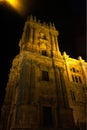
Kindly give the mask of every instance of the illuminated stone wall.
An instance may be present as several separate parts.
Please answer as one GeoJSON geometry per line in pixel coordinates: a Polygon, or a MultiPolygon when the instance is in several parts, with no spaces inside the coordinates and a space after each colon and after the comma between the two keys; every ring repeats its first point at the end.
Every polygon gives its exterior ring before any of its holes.
{"type": "Polygon", "coordinates": [[[74,59],[70,57],[64,52],[63,57],[65,64],[65,71],[66,69],[65,74],[65,80],[67,91],[69,102],[69,106],[73,109],[73,113],[75,121],[75,123],[80,125],[81,126],[82,124],[85,125],[86,118],[85,114],[86,116],[86,99],[87,95],[86,97],[87,89],[87,64],[79,55],[78,59],[74,59]]]}
{"type": "Polygon", "coordinates": [[[86,95],[86,85],[87,83],[86,78],[87,64],[80,56],[78,60],[71,58],[64,52],[63,56],[59,50],[58,39],[59,32],[56,30],[54,25],[50,23],[48,26],[46,23],[42,23],[38,20],[37,20],[31,16],[26,21],[22,37],[19,43],[20,48],[20,52],[13,60],[6,89],[6,94],[4,102],[2,108],[1,122],[2,126],[2,130],[49,130],[59,130],[57,129],[64,130],[76,130],[77,127],[80,126],[81,130],[83,130],[84,125],[86,122],[86,95]]]}

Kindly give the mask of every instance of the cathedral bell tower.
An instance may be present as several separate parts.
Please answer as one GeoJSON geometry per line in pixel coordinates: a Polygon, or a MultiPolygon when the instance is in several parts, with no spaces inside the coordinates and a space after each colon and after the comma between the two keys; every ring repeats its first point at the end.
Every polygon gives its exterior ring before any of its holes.
{"type": "Polygon", "coordinates": [[[51,58],[52,57],[60,57],[61,55],[59,50],[58,41],[58,37],[59,33],[55,28],[54,23],[53,26],[50,22],[48,26],[46,23],[41,24],[40,21],[36,21],[36,20],[35,16],[34,19],[31,15],[31,17],[29,17],[25,24],[23,35],[21,40],[19,44],[21,52],[23,50],[27,51],[36,52],[34,53],[45,55],[51,58]]]}
{"type": "Polygon", "coordinates": [[[14,59],[12,63],[12,67],[11,67],[8,81],[6,89],[6,94],[4,102],[2,108],[1,122],[2,126],[2,130],[56,130],[75,130],[74,122],[73,118],[73,114],[72,110],[69,106],[66,89],[64,81],[63,73],[64,71],[64,65],[62,56],[59,50],[58,39],[59,32],[55,29],[55,26],[51,24],[47,25],[48,24],[44,23],[43,24],[34,17],[30,16],[27,20],[25,24],[23,34],[21,39],[19,43],[20,48],[20,52],[19,53],[14,59]]]}

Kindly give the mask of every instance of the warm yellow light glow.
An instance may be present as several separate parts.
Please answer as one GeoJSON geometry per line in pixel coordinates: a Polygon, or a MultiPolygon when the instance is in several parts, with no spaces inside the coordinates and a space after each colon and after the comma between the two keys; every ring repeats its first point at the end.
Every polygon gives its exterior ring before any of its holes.
{"type": "Polygon", "coordinates": [[[3,2],[3,0],[0,0],[0,2],[3,2]]]}
{"type": "Polygon", "coordinates": [[[15,9],[20,13],[22,14],[24,12],[24,8],[22,3],[21,0],[6,0],[7,4],[8,3],[15,9]]]}
{"type": "Polygon", "coordinates": [[[31,11],[32,7],[33,4],[34,6],[34,1],[32,0],[0,0],[0,4],[2,4],[7,3],[5,4],[9,5],[14,9],[20,14],[22,15],[26,15],[27,13],[31,11]]]}

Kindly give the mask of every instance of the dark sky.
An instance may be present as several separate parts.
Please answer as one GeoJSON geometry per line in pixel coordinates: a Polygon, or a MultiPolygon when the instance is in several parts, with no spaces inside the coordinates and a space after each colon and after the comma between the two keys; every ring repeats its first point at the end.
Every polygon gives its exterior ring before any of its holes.
{"type": "Polygon", "coordinates": [[[9,71],[11,66],[12,60],[19,52],[19,47],[18,45],[23,32],[23,28],[28,15],[31,14],[41,20],[41,21],[50,22],[54,23],[57,30],[59,30],[60,35],[59,36],[59,44],[60,50],[61,52],[66,51],[67,54],[71,56],[69,57],[76,58],[77,60],[78,56],[82,56],[82,58],[86,60],[86,15],[86,1],[84,0],[39,0],[25,0],[26,2],[25,7],[26,5],[26,10],[25,15],[22,15],[22,16],[15,11],[12,7],[7,5],[6,3],[0,4],[0,104],[2,103],[4,96],[4,89],[6,85],[8,78],[9,71]]]}

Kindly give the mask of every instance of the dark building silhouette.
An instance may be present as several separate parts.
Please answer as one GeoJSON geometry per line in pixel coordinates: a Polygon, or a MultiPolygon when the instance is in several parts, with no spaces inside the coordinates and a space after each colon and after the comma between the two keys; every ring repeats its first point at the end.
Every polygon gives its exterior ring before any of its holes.
{"type": "Polygon", "coordinates": [[[78,59],[74,59],[68,56],[65,51],[62,55],[59,49],[58,38],[59,33],[56,29],[54,25],[50,24],[48,25],[45,23],[41,23],[34,17],[30,16],[25,23],[23,34],[21,39],[19,43],[20,48],[20,52],[13,60],[6,89],[6,93],[3,105],[1,111],[1,130],[86,130],[86,85],[87,83],[86,78],[87,68],[87,64],[80,56],[78,59]]]}

